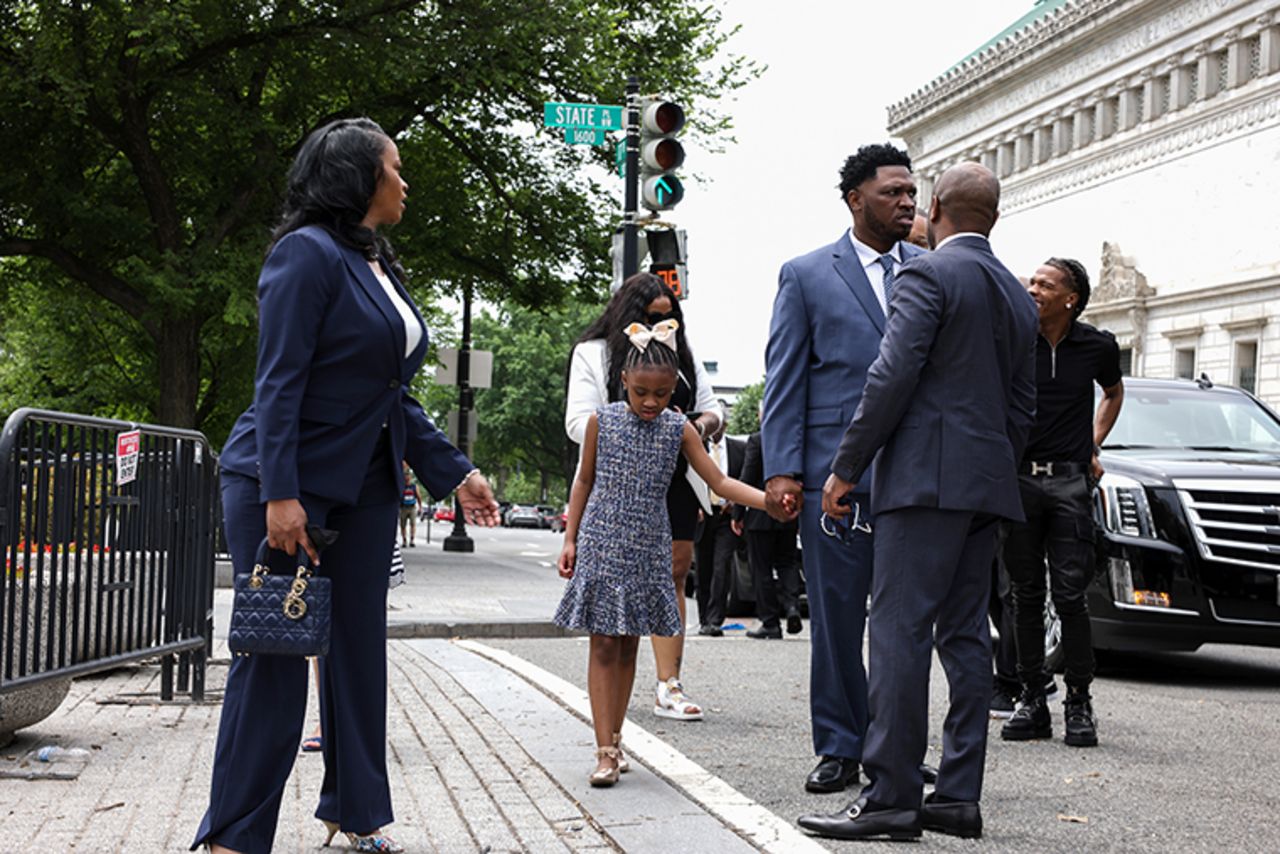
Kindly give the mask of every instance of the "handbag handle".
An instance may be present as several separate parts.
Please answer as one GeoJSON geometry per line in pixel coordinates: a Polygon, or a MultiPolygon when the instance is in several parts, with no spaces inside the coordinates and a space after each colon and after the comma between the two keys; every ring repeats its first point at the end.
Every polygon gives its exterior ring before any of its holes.
{"type": "MultiPolygon", "coordinates": [[[[310,559],[306,551],[300,547],[296,551],[297,564],[295,577],[289,593],[285,597],[282,605],[285,616],[294,621],[300,620],[306,614],[307,604],[303,597],[307,588],[307,580],[312,574],[310,559]]],[[[258,547],[255,557],[255,565],[248,583],[250,588],[256,590],[262,587],[264,578],[270,573],[267,558],[270,547],[265,536],[258,547]]]]}

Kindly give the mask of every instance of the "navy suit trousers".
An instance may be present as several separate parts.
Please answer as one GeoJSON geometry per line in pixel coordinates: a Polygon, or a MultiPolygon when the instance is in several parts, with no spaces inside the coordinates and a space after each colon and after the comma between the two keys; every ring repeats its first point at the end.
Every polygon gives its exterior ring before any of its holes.
{"type": "Polygon", "coordinates": [[[992,690],[991,643],[987,613],[997,526],[995,517],[971,512],[909,507],[878,514],[875,524],[876,573],[873,581],[869,623],[869,699],[871,716],[862,763],[871,782],[862,793],[877,804],[908,809],[920,808],[923,782],[919,768],[927,746],[930,666],[934,645],[949,682],[950,702],[943,729],[943,753],[935,791],[940,795],[964,801],[980,801],[987,740],[989,706],[992,690]]]}
{"type": "Polygon", "coordinates": [[[825,535],[820,529],[821,490],[805,490],[801,518],[802,553],[810,617],[811,651],[810,692],[812,731],[815,755],[861,760],[868,720],[867,677],[862,655],[867,597],[872,574],[872,536],[856,532],[847,543],[825,535]]]}
{"type": "MultiPolygon", "coordinates": [[[[316,816],[358,833],[369,833],[393,821],[386,767],[386,599],[400,488],[392,479],[384,445],[371,462],[357,504],[345,505],[307,495],[301,497],[310,523],[338,531],[339,539],[322,554],[319,573],[332,580],[332,621],[330,651],[320,662],[320,702],[325,770],[316,816]]],[[[209,807],[194,843],[215,842],[248,854],[271,851],[283,791],[299,749],[307,701],[308,663],[305,658],[280,656],[234,657],[227,679],[215,756],[209,807]]],[[[256,479],[223,471],[222,492],[227,542],[236,574],[252,571],[257,547],[265,534],[265,513],[256,479]]]]}

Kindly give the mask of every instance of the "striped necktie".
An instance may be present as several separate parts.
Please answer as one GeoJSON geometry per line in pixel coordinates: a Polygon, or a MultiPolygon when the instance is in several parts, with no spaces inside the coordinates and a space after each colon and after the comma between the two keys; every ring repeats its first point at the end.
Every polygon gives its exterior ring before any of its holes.
{"type": "Polygon", "coordinates": [[[883,254],[878,260],[884,270],[882,285],[885,299],[886,313],[890,303],[894,279],[894,257],[890,254],[883,254]]]}

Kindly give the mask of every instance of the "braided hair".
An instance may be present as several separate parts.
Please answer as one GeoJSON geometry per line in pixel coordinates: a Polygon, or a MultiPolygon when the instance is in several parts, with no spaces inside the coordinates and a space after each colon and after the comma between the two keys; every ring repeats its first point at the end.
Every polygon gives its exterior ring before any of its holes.
{"type": "Polygon", "coordinates": [[[1068,287],[1078,296],[1073,308],[1073,319],[1079,317],[1084,311],[1090,299],[1091,288],[1087,272],[1081,263],[1073,259],[1052,257],[1043,263],[1058,270],[1066,277],[1068,287]]]}
{"type": "Polygon", "coordinates": [[[646,369],[670,371],[673,375],[679,373],[680,361],[677,351],[657,341],[651,341],[645,349],[641,349],[633,344],[623,361],[622,370],[629,372],[646,369]]]}

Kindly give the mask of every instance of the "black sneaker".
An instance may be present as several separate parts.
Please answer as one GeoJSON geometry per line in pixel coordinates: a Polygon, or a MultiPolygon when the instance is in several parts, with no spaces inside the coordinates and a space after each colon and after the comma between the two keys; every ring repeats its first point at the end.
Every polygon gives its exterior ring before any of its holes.
{"type": "Polygon", "coordinates": [[[1006,720],[1012,717],[1016,708],[1015,697],[997,684],[993,689],[992,697],[989,710],[990,718],[998,720],[1006,720]]]}
{"type": "Polygon", "coordinates": [[[1018,741],[1048,738],[1052,737],[1051,717],[1046,700],[1042,695],[1037,695],[1023,698],[1009,720],[1005,722],[1001,730],[1002,740],[1018,741]]]}
{"type": "Polygon", "coordinates": [[[1087,690],[1069,689],[1064,705],[1065,730],[1064,743],[1070,746],[1089,747],[1098,745],[1096,722],[1087,690]]]}

